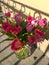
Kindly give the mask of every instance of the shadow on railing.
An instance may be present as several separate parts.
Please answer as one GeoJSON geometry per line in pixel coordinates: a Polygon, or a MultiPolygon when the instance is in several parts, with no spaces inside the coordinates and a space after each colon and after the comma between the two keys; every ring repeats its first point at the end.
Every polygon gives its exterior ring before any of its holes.
{"type": "Polygon", "coordinates": [[[26,8],[31,10],[34,11],[34,14],[36,12],[36,13],[39,13],[42,14],[46,16],[49,17],[49,13],[43,12],[44,11],[38,10],[39,9],[34,8],[24,4],[13,0],[7,0],[7,3],[4,2],[4,0],[3,1],[0,1],[0,3],[2,3],[3,5],[0,6],[3,6],[5,10],[8,9],[10,11],[11,8],[13,12],[16,12],[19,13],[21,9],[21,15],[22,15],[26,17],[26,14],[24,14],[26,12],[26,8]],[[16,6],[18,4],[21,5],[20,10],[16,9],[16,6]],[[13,2],[13,5],[12,6],[8,4],[10,3],[10,1],[13,2]],[[22,11],[23,8],[24,10],[22,11]],[[5,6],[7,6],[5,7],[5,6]],[[15,5],[14,4],[15,4],[15,5]],[[3,5],[4,5],[4,6],[3,5]]]}
{"type": "MultiPolygon", "coordinates": [[[[21,15],[26,18],[28,16],[25,14],[26,8],[27,8],[35,12],[34,13],[33,15],[35,15],[37,12],[39,15],[42,14],[48,17],[49,17],[49,14],[45,12],[39,10],[29,6],[19,2],[12,0],[8,0],[6,4],[4,1],[4,0],[1,1],[1,0],[0,1],[0,6],[3,7],[4,7],[5,11],[5,13],[7,8],[9,12],[10,10],[11,9],[13,13],[18,12],[16,13],[20,13],[20,10],[21,10],[21,15]],[[18,9],[15,8],[16,4],[22,5],[21,6],[21,7],[19,11],[18,9]],[[13,2],[13,6],[10,6],[9,3],[11,1],[13,2]],[[23,11],[22,9],[23,7],[24,9],[23,11]],[[15,4],[15,5],[14,6],[14,4],[15,4]],[[6,7],[5,8],[5,6],[6,6],[6,7]]],[[[33,65],[35,65],[44,57],[47,50],[47,48],[45,52],[33,65]]],[[[11,53],[0,61],[0,63],[5,60],[13,54],[15,53],[13,52],[11,53]]],[[[0,51],[0,54],[2,52],[10,46],[10,43],[9,45],[5,47],[5,48],[0,51]]],[[[14,65],[18,65],[18,63],[22,60],[18,60],[14,65]]],[[[4,40],[0,42],[1,43],[7,40],[7,39],[4,40]]],[[[48,37],[47,37],[49,40],[49,34],[48,32],[48,37]]],[[[1,37],[3,36],[2,34],[1,37]]]]}
{"type": "Polygon", "coordinates": [[[49,17],[49,14],[45,12],[41,11],[37,9],[24,4],[13,0],[10,1],[14,1],[12,2],[16,3],[20,5],[21,5],[21,11],[23,6],[24,8],[24,13],[25,11],[25,7],[30,9],[31,10],[32,10],[38,13],[45,15],[49,17]]]}

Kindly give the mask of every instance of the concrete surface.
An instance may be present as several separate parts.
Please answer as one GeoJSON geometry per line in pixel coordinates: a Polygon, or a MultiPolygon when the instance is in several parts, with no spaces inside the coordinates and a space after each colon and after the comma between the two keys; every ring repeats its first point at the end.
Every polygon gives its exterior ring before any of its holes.
{"type": "Polygon", "coordinates": [[[49,62],[49,58],[47,56],[44,56],[42,57],[43,54],[43,52],[39,50],[38,47],[31,56],[23,60],[19,60],[11,49],[10,49],[10,43],[11,43],[11,41],[7,41],[7,40],[5,40],[7,37],[6,35],[1,36],[2,34],[0,34],[0,65],[34,65],[35,64],[36,65],[37,64],[37,65],[48,65],[49,62]],[[39,61],[39,60],[41,60],[39,61]],[[42,57],[42,58],[41,57],[42,57]],[[41,59],[40,59],[41,58],[41,59]],[[37,61],[38,61],[38,62],[37,61]]]}

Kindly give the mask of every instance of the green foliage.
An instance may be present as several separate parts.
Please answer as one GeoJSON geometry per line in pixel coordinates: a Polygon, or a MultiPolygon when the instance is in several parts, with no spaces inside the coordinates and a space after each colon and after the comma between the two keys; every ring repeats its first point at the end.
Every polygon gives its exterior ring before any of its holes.
{"type": "Polygon", "coordinates": [[[15,51],[16,56],[20,59],[23,59],[28,57],[28,51],[25,45],[23,48],[17,51],[15,51]]]}
{"type": "Polygon", "coordinates": [[[13,35],[9,32],[2,32],[7,35],[9,40],[12,40],[18,36],[14,35],[13,35]]]}
{"type": "Polygon", "coordinates": [[[0,18],[0,24],[2,24],[3,20],[2,22],[2,18],[0,18]]]}
{"type": "Polygon", "coordinates": [[[13,27],[16,26],[16,23],[14,22],[9,18],[7,18],[7,22],[9,22],[13,27]]]}
{"type": "Polygon", "coordinates": [[[27,23],[26,24],[25,20],[23,20],[20,25],[23,27],[21,28],[25,28],[27,23]]]}

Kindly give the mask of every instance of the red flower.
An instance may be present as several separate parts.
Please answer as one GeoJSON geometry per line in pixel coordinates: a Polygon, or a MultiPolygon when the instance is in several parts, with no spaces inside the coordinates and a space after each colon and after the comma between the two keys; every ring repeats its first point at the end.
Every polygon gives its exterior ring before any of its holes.
{"type": "Polygon", "coordinates": [[[10,32],[11,26],[11,24],[7,22],[3,22],[2,25],[2,27],[3,31],[8,32],[10,32]]]}
{"type": "Polygon", "coordinates": [[[41,41],[39,42],[43,41],[44,33],[45,32],[40,31],[42,30],[36,29],[34,32],[36,41],[41,41]]]}
{"type": "Polygon", "coordinates": [[[6,17],[10,17],[11,16],[10,12],[7,12],[7,14],[6,12],[4,16],[6,17]]]}
{"type": "Polygon", "coordinates": [[[15,27],[11,27],[10,31],[12,35],[15,34],[15,27]]]}
{"type": "Polygon", "coordinates": [[[26,21],[29,23],[31,23],[34,19],[34,17],[30,16],[28,16],[26,21]]]}
{"type": "Polygon", "coordinates": [[[17,27],[17,28],[20,34],[21,30],[22,32],[22,27],[20,26],[17,27]]]}
{"type": "Polygon", "coordinates": [[[40,31],[42,30],[36,29],[35,29],[34,33],[36,36],[43,37],[44,36],[44,32],[40,31]]]}
{"type": "Polygon", "coordinates": [[[17,27],[12,27],[10,31],[12,34],[18,34],[22,31],[22,27],[20,26],[15,26],[17,27]]]}
{"type": "Polygon", "coordinates": [[[32,36],[28,37],[27,41],[28,39],[28,44],[30,44],[31,45],[36,43],[36,41],[35,37],[30,37],[32,36]]]}
{"type": "Polygon", "coordinates": [[[11,49],[15,51],[20,50],[23,46],[22,42],[17,38],[16,38],[12,41],[11,45],[11,49]]]}

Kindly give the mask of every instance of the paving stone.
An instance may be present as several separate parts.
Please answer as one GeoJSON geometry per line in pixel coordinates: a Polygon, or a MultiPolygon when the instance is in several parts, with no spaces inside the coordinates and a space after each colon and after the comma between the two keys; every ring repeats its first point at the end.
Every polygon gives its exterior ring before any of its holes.
{"type": "Polygon", "coordinates": [[[6,60],[2,62],[2,65],[11,65],[13,64],[6,60]]]}
{"type": "Polygon", "coordinates": [[[1,62],[0,65],[2,65],[1,62]]]}
{"type": "MultiPolygon", "coordinates": [[[[34,65],[34,63],[44,54],[37,48],[35,51],[30,57],[23,60],[18,63],[18,65],[34,65]]],[[[44,56],[46,57],[43,57],[41,61],[38,61],[40,62],[36,65],[47,65],[49,61],[48,57],[44,56]]],[[[15,65],[16,65],[16,64],[15,63],[15,65]]]]}
{"type": "MultiPolygon", "coordinates": [[[[0,32],[0,35],[2,35],[4,34],[0,32]]],[[[0,30],[1,30],[1,29],[0,28],[0,30]]]]}
{"type": "Polygon", "coordinates": [[[11,55],[7,60],[11,63],[13,64],[11,65],[13,65],[19,60],[16,56],[15,54],[11,55]]]}
{"type": "Polygon", "coordinates": [[[4,59],[6,57],[12,53],[13,52],[9,46],[7,49],[0,53],[0,60],[4,59]]]}
{"type": "Polygon", "coordinates": [[[6,35],[2,35],[4,36],[0,37],[0,42],[1,42],[9,37],[6,35]]]}
{"type": "Polygon", "coordinates": [[[11,41],[7,41],[7,40],[3,42],[0,44],[0,52],[1,52],[10,46],[11,41]]]}
{"type": "Polygon", "coordinates": [[[2,54],[0,52],[0,62],[2,58],[2,54]]]}
{"type": "Polygon", "coordinates": [[[48,57],[45,56],[45,57],[41,59],[39,63],[36,65],[48,65],[49,61],[48,57]]]}
{"type": "MultiPolygon", "coordinates": [[[[33,63],[35,63],[43,55],[43,52],[39,50],[38,47],[31,56],[19,62],[18,65],[33,65],[33,63]]],[[[10,46],[8,47],[8,45],[11,43],[11,41],[5,41],[0,44],[0,50],[4,49],[7,46],[7,48],[4,51],[0,53],[0,60],[1,60],[7,57],[10,53],[12,53],[12,50],[10,49],[10,46]]],[[[17,62],[18,62],[18,59],[15,54],[14,54],[7,58],[7,59],[2,62],[2,65],[14,65],[15,64],[16,65],[17,62]]],[[[43,64],[43,61],[45,61],[45,65],[47,64],[48,60],[46,58],[43,58],[42,61],[40,61],[40,63],[38,63],[38,65],[40,64],[43,64]],[[45,60],[44,60],[45,59],[45,60]],[[47,61],[46,60],[47,60],[47,61]]],[[[1,41],[7,38],[6,36],[2,36],[0,39],[1,39],[1,41]],[[2,37],[3,39],[1,39],[2,37]]]]}
{"type": "Polygon", "coordinates": [[[49,49],[45,55],[49,58],[49,49]]]}
{"type": "MultiPolygon", "coordinates": [[[[42,52],[37,48],[31,56],[25,59],[18,63],[18,65],[33,65],[33,63],[35,63],[43,54],[43,52],[42,52]],[[36,60],[35,58],[36,56],[36,60]]],[[[15,63],[15,65],[16,65],[16,64],[15,63]]]]}
{"type": "Polygon", "coordinates": [[[18,59],[15,54],[12,54],[12,55],[0,63],[2,63],[4,65],[9,65],[7,64],[11,65],[15,65],[13,64],[15,63],[19,60],[18,59]]]}
{"type": "Polygon", "coordinates": [[[0,17],[4,15],[2,14],[4,13],[0,12],[0,17]]]}
{"type": "Polygon", "coordinates": [[[37,47],[39,47],[42,52],[43,50],[43,54],[45,52],[49,44],[49,40],[46,40],[46,39],[41,43],[43,44],[39,43],[38,42],[37,47]]]}

